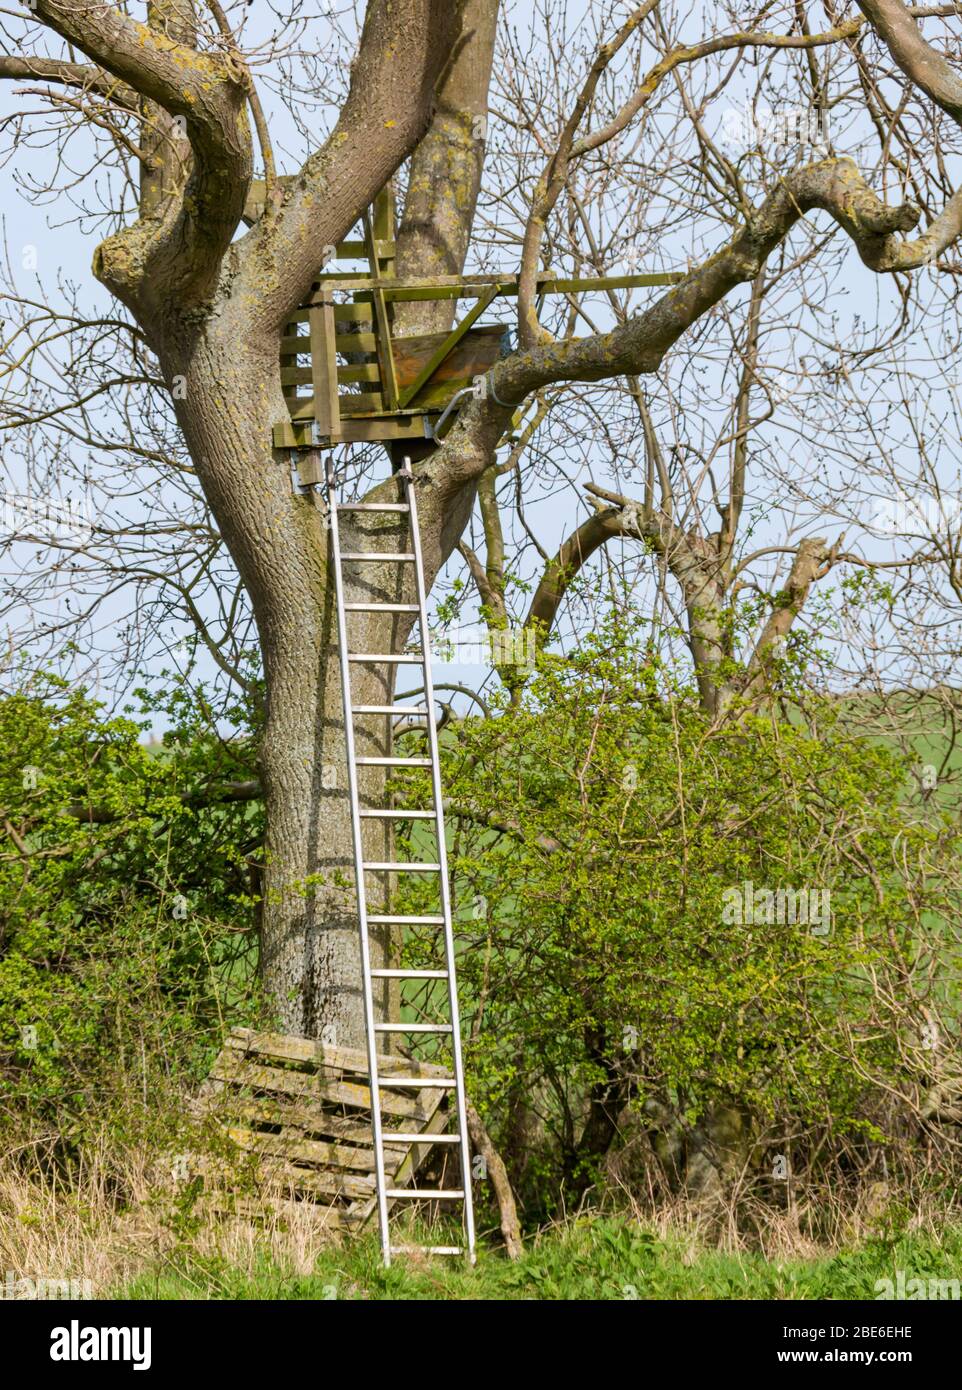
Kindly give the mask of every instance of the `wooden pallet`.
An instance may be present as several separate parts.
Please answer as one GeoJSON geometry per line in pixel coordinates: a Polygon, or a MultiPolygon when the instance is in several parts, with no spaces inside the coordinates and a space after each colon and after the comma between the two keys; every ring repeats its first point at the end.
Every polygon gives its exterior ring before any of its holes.
{"type": "MultiPolygon", "coordinates": [[[[324,1209],[325,1225],[356,1230],[372,1217],[376,1204],[367,1053],[294,1037],[236,1028],[230,1032],[202,1090],[201,1099],[236,1148],[237,1158],[205,1165],[208,1176],[228,1195],[232,1186],[243,1193],[220,1205],[247,1214],[257,1206],[277,1210],[277,1203],[310,1202],[324,1209]]],[[[442,1105],[446,1092],[439,1087],[392,1088],[392,1078],[445,1077],[445,1068],[386,1054],[379,1061],[387,1178],[392,1187],[406,1186],[432,1150],[431,1135],[446,1131],[449,1117],[442,1105]],[[401,1129],[426,1135],[425,1144],[390,1144],[390,1132],[401,1129]]]]}

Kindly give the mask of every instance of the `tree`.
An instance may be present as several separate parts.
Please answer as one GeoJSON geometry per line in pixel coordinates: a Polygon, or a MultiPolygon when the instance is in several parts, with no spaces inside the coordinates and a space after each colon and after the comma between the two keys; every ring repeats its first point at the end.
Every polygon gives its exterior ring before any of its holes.
{"type": "MultiPolygon", "coordinates": [[[[15,54],[0,60],[0,77],[41,84],[58,112],[105,133],[123,180],[139,172],[139,206],[97,249],[93,272],[132,317],[111,328],[169,394],[182,442],[181,468],[193,473],[250,601],[263,660],[267,712],[259,759],[267,815],[262,967],[284,1028],[310,1037],[333,1025],[341,1042],[360,1043],[362,1027],[355,911],[341,879],[351,854],[345,790],[328,785],[325,768],[342,764],[342,734],[324,513],[309,500],[291,495],[288,459],[270,447],[272,425],[284,416],[278,348],[287,318],[307,293],[325,256],[402,166],[408,179],[397,254],[402,272],[460,271],[468,254],[481,182],[483,144],[478,134],[491,74],[498,0],[369,0],[349,73],[317,65],[320,90],[339,106],[332,130],[281,180],[254,75],[264,62],[303,131],[315,97],[295,85],[282,46],[243,45],[217,1],[156,0],[141,23],[124,10],[80,0],[37,0],[15,54]],[[240,235],[255,164],[255,134],[267,184],[263,213],[240,235]]],[[[748,178],[714,151],[696,109],[688,113],[699,140],[703,187],[717,188],[717,169],[725,170],[727,239],[689,269],[680,283],[606,329],[553,337],[538,319],[537,276],[557,211],[568,198],[579,163],[607,156],[658,95],[678,89],[683,71],[721,55],[796,55],[811,66],[820,50],[839,51],[872,83],[876,37],[902,73],[908,99],[936,103],[951,130],[962,115],[962,86],[940,50],[921,36],[919,16],[955,14],[954,5],[909,10],[896,0],[877,0],[813,33],[803,10],[789,7],[785,30],[762,30],[752,21],[692,44],[678,44],[657,0],[631,8],[604,6],[605,33],[526,193],[517,308],[518,345],[488,373],[486,393],[463,408],[441,446],[424,450],[418,469],[422,539],[430,584],[464,535],[479,484],[487,497],[497,448],[520,404],[559,385],[638,380],[656,374],[688,332],[705,323],[741,285],[760,285],[766,267],[808,213],[825,212],[877,275],[901,274],[934,263],[959,237],[962,199],[953,193],[922,234],[907,240],[934,195],[923,174],[923,199],[911,200],[919,178],[894,152],[883,165],[897,177],[895,200],[881,199],[853,159],[832,155],[748,178]],[[610,75],[644,33],[658,56],[627,96],[597,125],[591,119],[610,75]]],[[[568,538],[550,565],[531,620],[550,624],[572,568],[609,536],[637,535],[652,547],[681,587],[691,649],[707,708],[724,707],[731,649],[723,629],[735,579],[731,545],[743,502],[743,458],[734,450],[719,532],[694,535],[646,426],[648,484],[640,507],[623,494],[599,494],[606,507],[568,538]]],[[[828,548],[811,540],[792,547],[792,569],[762,625],[749,685],[827,564],[828,548]]],[[[397,652],[408,641],[409,623],[372,614],[363,631],[367,650],[397,652]]],[[[750,314],[734,441],[746,439],[754,352],[750,314]]],[[[399,537],[390,527],[358,522],[347,538],[360,548],[395,549],[399,537]]],[[[391,682],[375,670],[356,682],[360,702],[382,704],[391,682]]],[[[373,720],[360,731],[365,749],[386,749],[385,722],[373,720]]],[[[394,597],[394,573],[387,563],[364,576],[377,591],[394,597]]],[[[402,328],[443,327],[445,309],[409,314],[402,328]]],[[[375,965],[393,950],[386,934],[376,942],[375,965]]],[[[371,858],[391,858],[388,844],[371,842],[371,858]]],[[[368,496],[389,499],[392,484],[381,483],[368,496]]]]}

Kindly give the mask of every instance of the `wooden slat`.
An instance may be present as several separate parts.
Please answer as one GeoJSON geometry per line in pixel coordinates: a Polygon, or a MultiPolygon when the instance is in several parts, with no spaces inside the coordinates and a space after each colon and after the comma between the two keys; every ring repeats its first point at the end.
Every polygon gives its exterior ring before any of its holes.
{"type": "Polygon", "coordinates": [[[390,181],[377,195],[374,202],[372,213],[373,246],[374,258],[371,264],[373,272],[379,277],[393,277],[396,272],[395,207],[393,185],[390,181]]]}
{"type": "Polygon", "coordinates": [[[326,1166],[355,1170],[373,1174],[375,1166],[373,1148],[354,1147],[305,1139],[298,1135],[290,1133],[271,1134],[236,1126],[228,1126],[226,1132],[235,1144],[247,1151],[326,1166]]]}
{"type": "Polygon", "coordinates": [[[360,383],[381,383],[381,366],[377,363],[359,365],[337,366],[337,378],[339,383],[347,384],[360,383]]]}
{"type": "MultiPolygon", "coordinates": [[[[376,352],[377,340],[373,333],[358,332],[356,333],[337,333],[335,337],[335,349],[343,354],[364,352],[372,354],[376,352]]],[[[306,355],[310,352],[309,339],[306,335],[290,335],[282,338],[280,342],[281,353],[293,353],[299,355],[306,355]]]]}
{"type": "Polygon", "coordinates": [[[457,346],[476,320],[499,293],[501,285],[493,285],[483,294],[465,317],[432,352],[411,384],[399,392],[398,404],[405,407],[428,382],[436,371],[457,346]]]}
{"type": "MultiPolygon", "coordinates": [[[[335,368],[338,382],[344,384],[373,383],[377,385],[380,381],[380,369],[376,362],[371,364],[343,365],[336,364],[335,368]]],[[[315,394],[311,399],[318,399],[316,394],[317,374],[313,359],[310,367],[291,366],[281,368],[280,375],[282,384],[290,386],[311,384],[315,387],[315,394]]]]}
{"type": "Polygon", "coordinates": [[[334,314],[336,319],[350,321],[355,320],[359,322],[373,320],[374,312],[373,305],[369,302],[352,302],[334,304],[334,314]]]}
{"type": "Polygon", "coordinates": [[[316,1106],[297,1105],[278,1097],[268,1099],[246,1098],[232,1099],[222,1100],[216,1109],[227,1119],[245,1122],[252,1126],[259,1124],[278,1124],[287,1129],[296,1129],[303,1135],[345,1141],[361,1146],[373,1144],[369,1118],[351,1119],[316,1106]]]}
{"type": "MultiPolygon", "coordinates": [[[[494,274],[472,274],[465,276],[439,276],[427,278],[382,279],[378,287],[388,302],[415,302],[455,298],[476,298],[492,283],[503,283],[502,294],[517,295],[517,277],[494,274]]],[[[667,286],[677,283],[686,277],[684,272],[660,272],[654,273],[618,276],[561,278],[552,273],[542,273],[537,280],[537,294],[585,293],[597,290],[667,286]]],[[[322,287],[360,290],[364,276],[323,274],[317,278],[314,294],[318,293],[322,287]]]]}
{"type": "MultiPolygon", "coordinates": [[[[276,1091],[282,1094],[340,1105],[366,1111],[370,1110],[370,1091],[368,1087],[327,1078],[315,1073],[304,1073],[259,1065],[246,1059],[233,1060],[221,1055],[212,1071],[212,1075],[221,1080],[260,1090],[276,1091]]],[[[382,1097],[382,1109],[385,1113],[426,1119],[425,1109],[415,1099],[386,1092],[382,1097]]]]}
{"type": "Polygon", "coordinates": [[[315,1193],[325,1196],[349,1200],[366,1199],[375,1189],[375,1178],[328,1172],[302,1167],[279,1160],[268,1159],[255,1164],[252,1171],[258,1180],[275,1186],[288,1187],[298,1191],[315,1193]]]}
{"type": "MultiPolygon", "coordinates": [[[[367,1050],[335,1046],[316,1040],[296,1038],[287,1035],[236,1027],[230,1030],[225,1040],[225,1046],[244,1049],[265,1056],[286,1060],[308,1062],[366,1076],[368,1065],[367,1050]]],[[[378,1054],[378,1066],[382,1075],[392,1074],[419,1077],[441,1076],[449,1074],[444,1067],[391,1054],[378,1054]]]]}
{"type": "Polygon", "coordinates": [[[292,365],[280,368],[280,376],[282,385],[291,387],[301,384],[311,384],[314,379],[313,365],[301,367],[292,365]]]}
{"type": "MultiPolygon", "coordinates": [[[[398,406],[398,387],[388,307],[382,293],[378,290],[374,292],[375,314],[375,324],[378,341],[378,378],[381,384],[385,407],[393,412],[398,406]]],[[[339,379],[346,381],[370,379],[363,376],[352,378],[346,376],[339,379]]]]}
{"type": "Polygon", "coordinates": [[[310,319],[312,386],[316,418],[320,434],[335,444],[340,441],[340,416],[338,402],[338,383],[335,338],[335,324],[332,305],[332,295],[321,295],[321,303],[310,311],[310,319]]]}
{"type": "MultiPolygon", "coordinates": [[[[340,400],[342,438],[344,442],[367,442],[426,438],[425,420],[439,416],[440,407],[424,407],[419,404],[416,408],[388,415],[380,411],[370,409],[366,398],[359,395],[341,395],[340,400]]],[[[289,420],[273,425],[272,441],[276,448],[311,448],[315,446],[312,430],[314,418],[312,396],[288,400],[289,420]]]]}
{"type": "Polygon", "coordinates": [[[210,1189],[209,1193],[205,1192],[205,1203],[208,1208],[227,1216],[239,1216],[249,1220],[262,1220],[266,1217],[273,1216],[289,1220],[303,1220],[305,1215],[321,1230],[338,1231],[356,1221],[349,1209],[263,1194],[254,1198],[225,1190],[210,1189]]]}
{"type": "Polygon", "coordinates": [[[375,334],[371,333],[357,332],[359,333],[339,334],[335,337],[335,347],[338,352],[345,355],[359,353],[375,354],[377,349],[377,339],[375,334]]]}

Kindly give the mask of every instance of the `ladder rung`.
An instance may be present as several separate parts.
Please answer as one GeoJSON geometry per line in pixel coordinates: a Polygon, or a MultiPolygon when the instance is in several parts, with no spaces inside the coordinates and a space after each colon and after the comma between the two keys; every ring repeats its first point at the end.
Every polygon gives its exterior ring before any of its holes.
{"type": "Polygon", "coordinates": [[[408,810],[389,808],[383,809],[361,809],[358,814],[363,818],[384,818],[437,819],[436,811],[416,810],[408,810]]]}
{"type": "Polygon", "coordinates": [[[371,969],[370,974],[372,978],[404,978],[427,979],[448,979],[448,974],[447,970],[433,969],[412,969],[390,968],[371,969]]]}
{"type": "Polygon", "coordinates": [[[414,562],[415,554],[408,552],[377,552],[341,552],[340,557],[341,561],[385,561],[414,562]]]}
{"type": "Polygon", "coordinates": [[[344,604],[345,611],[354,612],[419,612],[418,604],[396,603],[360,603],[354,602],[344,604]]]}
{"type": "Polygon", "coordinates": [[[392,512],[407,513],[410,509],[408,504],[394,503],[376,503],[372,504],[358,503],[350,503],[346,504],[338,504],[337,508],[338,512],[392,512]]]}
{"type": "MultiPolygon", "coordinates": [[[[409,916],[385,914],[374,914],[367,917],[368,923],[383,924],[424,925],[443,925],[444,921],[443,915],[417,915],[409,916]]],[[[401,971],[396,973],[404,974],[409,972],[401,971]]]]}
{"type": "Polygon", "coordinates": [[[379,1083],[381,1088],[408,1087],[422,1088],[427,1087],[439,1089],[448,1088],[455,1088],[457,1083],[454,1078],[442,1078],[428,1077],[414,1078],[388,1077],[380,1077],[379,1083]]]}
{"type": "Polygon", "coordinates": [[[348,653],[348,662],[367,663],[406,664],[423,664],[423,659],[422,655],[399,654],[400,655],[373,653],[348,653]]]}
{"type": "Polygon", "coordinates": [[[385,1190],[385,1196],[390,1199],[409,1198],[414,1199],[427,1198],[435,1200],[461,1200],[465,1196],[463,1189],[416,1189],[392,1188],[385,1190]]]}
{"type": "Polygon", "coordinates": [[[428,767],[432,766],[430,758],[404,757],[390,756],[386,757],[376,756],[360,756],[356,758],[357,765],[372,766],[397,766],[428,767]]]}
{"type": "Polygon", "coordinates": [[[435,1134],[396,1132],[383,1131],[383,1138],[384,1144],[403,1143],[428,1143],[432,1145],[438,1143],[459,1143],[461,1138],[460,1134],[435,1134]]]}
{"type": "Polygon", "coordinates": [[[463,1247],[447,1246],[427,1246],[399,1245],[390,1247],[390,1254],[422,1254],[440,1256],[458,1256],[464,1254],[463,1247]]]}
{"type": "Polygon", "coordinates": [[[410,1033],[427,1033],[436,1034],[453,1032],[452,1024],[399,1023],[377,1023],[373,1026],[376,1032],[391,1033],[401,1032],[410,1033]]]}
{"type": "Polygon", "coordinates": [[[375,871],[421,872],[440,872],[440,863],[428,863],[363,861],[363,866],[366,870],[375,871]]]}
{"type": "Polygon", "coordinates": [[[405,715],[417,717],[427,717],[428,712],[425,706],[412,707],[391,705],[364,705],[360,706],[352,706],[352,713],[360,713],[400,715],[405,715]]]}

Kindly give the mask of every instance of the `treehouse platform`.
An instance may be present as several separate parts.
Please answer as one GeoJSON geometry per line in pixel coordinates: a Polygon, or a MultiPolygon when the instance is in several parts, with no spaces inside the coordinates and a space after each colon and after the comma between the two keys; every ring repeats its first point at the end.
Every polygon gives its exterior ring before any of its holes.
{"type": "MultiPolygon", "coordinates": [[[[362,218],[361,236],[339,244],[331,261],[363,261],[363,270],[320,270],[309,297],[287,324],[281,344],[281,379],[290,417],[274,427],[273,442],[276,448],[316,449],[342,444],[432,439],[453,401],[512,350],[513,327],[507,323],[478,321],[497,301],[518,296],[518,275],[480,274],[413,279],[397,277],[393,195],[387,188],[362,218]],[[408,336],[396,332],[396,306],[404,302],[453,300],[471,305],[448,333],[408,336]]],[[[557,294],[572,296],[595,290],[671,285],[683,277],[673,272],[588,278],[560,278],[547,271],[538,280],[538,296],[557,294]]],[[[255,189],[248,220],[257,216],[257,193],[255,189]]]]}

